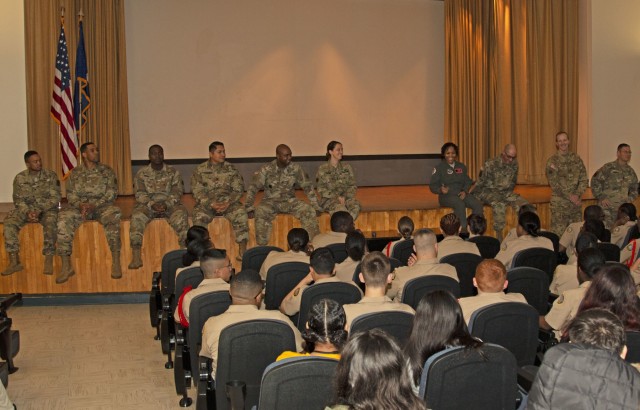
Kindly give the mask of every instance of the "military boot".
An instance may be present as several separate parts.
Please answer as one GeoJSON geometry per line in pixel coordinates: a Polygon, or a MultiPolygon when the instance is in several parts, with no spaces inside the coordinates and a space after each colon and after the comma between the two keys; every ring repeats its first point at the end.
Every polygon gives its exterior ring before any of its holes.
{"type": "Polygon", "coordinates": [[[247,240],[243,240],[242,242],[238,243],[238,255],[236,256],[236,260],[241,262],[242,261],[242,257],[246,251],[247,249],[247,240]]]}
{"type": "Polygon", "coordinates": [[[61,255],[62,262],[62,266],[61,270],[57,276],[56,281],[57,284],[65,283],[69,278],[75,274],[72,264],[70,255],[61,255]]]}
{"type": "Polygon", "coordinates": [[[22,265],[21,266],[19,258],[19,254],[20,253],[17,252],[13,253],[9,253],[9,264],[5,270],[0,274],[3,276],[7,276],[12,274],[16,272],[22,271],[24,269],[22,265]]]}
{"type": "Polygon", "coordinates": [[[132,258],[130,264],[128,265],[128,269],[137,269],[142,267],[143,263],[141,255],[141,248],[139,247],[136,247],[132,248],[132,258]]]}
{"type": "Polygon", "coordinates": [[[53,273],[53,255],[45,255],[43,274],[48,275],[52,275],[53,273]]]}
{"type": "Polygon", "coordinates": [[[120,263],[120,253],[119,251],[115,251],[113,252],[112,253],[112,268],[111,277],[114,279],[119,279],[122,277],[122,273],[120,263]]]}

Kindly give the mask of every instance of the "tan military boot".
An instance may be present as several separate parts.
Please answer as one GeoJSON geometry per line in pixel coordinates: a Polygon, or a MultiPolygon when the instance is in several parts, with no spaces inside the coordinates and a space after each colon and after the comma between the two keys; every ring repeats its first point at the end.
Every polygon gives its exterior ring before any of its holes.
{"type": "Polygon", "coordinates": [[[129,265],[128,264],[128,269],[137,269],[142,267],[143,263],[141,255],[141,248],[139,247],[136,247],[132,248],[132,259],[129,265]]]}
{"type": "Polygon", "coordinates": [[[12,274],[16,272],[22,271],[24,269],[22,265],[21,266],[19,258],[19,254],[20,253],[17,252],[13,253],[9,253],[9,264],[5,270],[0,274],[3,276],[7,276],[12,274]]]}
{"type": "Polygon", "coordinates": [[[119,279],[122,277],[122,273],[120,263],[120,253],[119,251],[115,251],[113,252],[112,253],[112,268],[111,277],[114,279],[119,279]]]}
{"type": "Polygon", "coordinates": [[[72,276],[76,274],[73,268],[70,255],[61,255],[62,263],[62,267],[59,273],[56,278],[56,283],[59,284],[64,283],[72,276]]]}
{"type": "Polygon", "coordinates": [[[53,255],[45,255],[43,274],[48,275],[52,275],[53,273],[53,255]]]}
{"type": "Polygon", "coordinates": [[[247,247],[247,240],[245,240],[239,243],[238,244],[238,249],[239,249],[237,257],[236,255],[236,260],[241,262],[242,261],[242,257],[246,251],[247,247]]]}

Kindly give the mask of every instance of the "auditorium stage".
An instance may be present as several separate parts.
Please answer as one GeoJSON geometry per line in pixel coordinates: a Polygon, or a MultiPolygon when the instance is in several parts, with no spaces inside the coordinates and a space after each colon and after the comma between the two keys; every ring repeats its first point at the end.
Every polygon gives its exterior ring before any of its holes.
{"type": "MultiPolygon", "coordinates": [[[[141,292],[150,290],[152,272],[160,270],[161,256],[170,250],[178,248],[177,238],[168,224],[163,220],[154,220],[148,226],[144,234],[143,253],[144,266],[137,270],[127,270],[131,255],[129,243],[129,220],[135,201],[132,195],[117,198],[117,204],[122,210],[121,234],[122,239],[121,258],[123,278],[118,280],[110,279],[111,257],[102,226],[96,222],[83,223],[75,236],[72,258],[76,273],[67,283],[59,285],[55,284],[55,276],[42,275],[43,257],[41,253],[43,240],[42,229],[39,224],[29,224],[20,232],[21,260],[26,269],[7,277],[0,277],[0,294],[19,292],[26,294],[59,294],[141,292]]],[[[372,187],[359,188],[357,195],[362,204],[362,211],[355,225],[364,232],[367,237],[382,237],[394,232],[400,217],[407,215],[413,219],[417,228],[424,227],[437,229],[440,217],[452,210],[438,207],[437,196],[431,193],[426,185],[414,186],[372,187]]],[[[542,226],[548,229],[550,218],[549,208],[550,192],[549,186],[518,185],[515,190],[530,202],[537,204],[542,226]]],[[[237,250],[230,224],[223,218],[215,218],[208,227],[216,247],[227,249],[235,266],[238,270],[241,264],[235,261],[237,250]]],[[[296,219],[287,215],[279,215],[275,221],[270,244],[286,249],[286,234],[291,228],[301,226],[296,219]]],[[[9,261],[4,247],[4,236],[1,234],[0,269],[4,270],[9,261]]],[[[329,231],[329,218],[327,213],[319,217],[320,230],[329,231]]],[[[191,215],[194,204],[191,194],[186,194],[182,200],[191,215]]],[[[507,212],[507,224],[509,228],[515,226],[516,217],[510,208],[507,212]]],[[[254,221],[249,220],[250,236],[249,247],[255,246],[254,221]]],[[[12,204],[0,204],[0,222],[4,219],[12,204]]],[[[489,227],[488,233],[493,234],[490,207],[484,207],[489,227]]],[[[585,206],[596,202],[588,190],[583,197],[585,206]]],[[[54,268],[56,274],[60,269],[60,257],[55,257],[54,268]]],[[[304,193],[300,191],[297,196],[304,199],[304,193]]]]}

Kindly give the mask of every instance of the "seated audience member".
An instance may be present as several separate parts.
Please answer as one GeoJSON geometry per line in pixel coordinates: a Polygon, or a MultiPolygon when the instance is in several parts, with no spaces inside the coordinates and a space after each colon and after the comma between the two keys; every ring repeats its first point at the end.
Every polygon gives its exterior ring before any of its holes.
{"type": "Polygon", "coordinates": [[[509,302],[517,302],[528,303],[521,293],[503,293],[508,285],[506,268],[499,260],[493,259],[484,259],[477,267],[473,281],[474,285],[478,290],[478,295],[470,297],[460,298],[459,301],[464,317],[466,323],[468,324],[473,313],[477,310],[486,306],[498,303],[509,302]]]}
{"type": "Polygon", "coordinates": [[[635,226],[637,219],[637,211],[635,205],[631,203],[623,203],[618,210],[617,217],[611,229],[611,237],[610,242],[613,243],[622,248],[624,240],[632,227],[635,226]]]}
{"type": "Polygon", "coordinates": [[[623,360],[626,355],[626,335],[622,324],[616,316],[604,309],[590,309],[579,314],[569,325],[568,332],[571,343],[560,344],[547,351],[529,394],[527,409],[535,410],[550,409],[640,409],[640,374],[629,364],[623,360]]]}
{"type": "Polygon", "coordinates": [[[513,258],[517,252],[527,249],[534,248],[544,248],[552,251],[554,250],[552,241],[545,237],[539,236],[540,228],[540,220],[537,214],[526,212],[519,216],[517,230],[518,239],[502,243],[501,249],[495,258],[502,262],[508,270],[511,268],[513,258]]]}
{"type": "Polygon", "coordinates": [[[412,239],[413,232],[415,228],[413,220],[409,216],[404,216],[399,219],[397,227],[400,234],[402,238],[398,240],[390,242],[384,248],[383,252],[387,257],[391,257],[395,246],[399,243],[403,241],[408,239],[412,239]]]}
{"type": "MultiPolygon", "coordinates": [[[[583,231],[582,229],[586,220],[590,219],[604,221],[604,212],[600,206],[596,205],[589,205],[584,209],[583,216],[583,221],[571,223],[565,230],[560,238],[559,247],[559,252],[565,252],[571,263],[575,262],[576,255],[575,246],[578,235],[583,231]]],[[[596,235],[599,239],[601,238],[597,235],[596,235]]]]}
{"type": "Polygon", "coordinates": [[[178,268],[175,273],[176,276],[185,269],[189,267],[195,267],[200,266],[200,258],[206,250],[214,248],[214,245],[210,239],[208,231],[204,228],[200,226],[193,226],[187,232],[186,252],[182,257],[182,261],[183,267],[178,268]]]}
{"type": "Polygon", "coordinates": [[[486,218],[482,215],[474,214],[470,214],[467,218],[467,224],[470,233],[469,238],[486,235],[485,234],[487,227],[487,223],[486,218]]]}
{"type": "Polygon", "coordinates": [[[383,311],[405,311],[413,314],[414,310],[410,306],[400,303],[393,302],[390,298],[386,296],[387,285],[391,283],[392,277],[389,259],[379,251],[375,251],[368,254],[363,258],[361,266],[360,280],[366,285],[364,296],[358,303],[352,304],[347,304],[343,306],[347,319],[345,329],[349,331],[352,321],[360,316],[365,314],[383,311]]]}
{"type": "Polygon", "coordinates": [[[283,300],[280,306],[280,311],[285,314],[291,316],[299,312],[302,296],[305,289],[318,283],[339,282],[341,281],[335,277],[335,263],[332,252],[327,248],[321,247],[312,252],[310,258],[310,273],[300,281],[289,293],[283,300]]]}
{"type": "Polygon", "coordinates": [[[179,299],[174,316],[176,322],[188,327],[189,319],[189,307],[194,297],[206,293],[217,291],[228,291],[230,287],[228,283],[233,272],[233,268],[225,250],[215,249],[208,249],[202,253],[200,260],[200,268],[204,277],[203,281],[193,290],[191,287],[185,288],[184,292],[179,299]]]}
{"type": "MultiPolygon", "coordinates": [[[[638,258],[640,254],[640,239],[633,239],[625,246],[621,250],[620,258],[620,262],[628,266],[633,265],[638,258]]],[[[636,223],[640,230],[640,219],[638,219],[636,223]]]]}
{"type": "Polygon", "coordinates": [[[326,408],[332,410],[372,409],[415,410],[427,409],[425,403],[412,392],[411,382],[408,375],[406,359],[396,342],[386,333],[378,329],[374,329],[369,331],[359,332],[351,337],[344,349],[336,370],[335,381],[335,396],[333,406],[326,408]]]}
{"type": "Polygon", "coordinates": [[[278,264],[289,262],[296,262],[309,263],[309,256],[306,251],[309,240],[309,236],[306,230],[299,228],[292,228],[287,235],[287,241],[289,250],[285,252],[276,251],[272,251],[268,254],[263,263],[260,270],[260,274],[264,281],[266,280],[269,269],[278,264]]]}
{"type": "MultiPolygon", "coordinates": [[[[503,244],[507,243],[518,238],[517,231],[517,226],[510,229],[507,234],[501,242],[503,244]]],[[[524,212],[531,212],[537,214],[537,209],[535,205],[531,204],[527,204],[520,207],[518,211],[518,219],[524,212]]]]}
{"type": "Polygon", "coordinates": [[[345,242],[348,257],[342,262],[336,265],[336,277],[341,281],[349,283],[353,283],[352,281],[355,270],[362,260],[367,250],[366,240],[364,236],[360,231],[355,230],[347,234],[345,242]]]}
{"type": "Polygon", "coordinates": [[[555,300],[551,309],[545,316],[540,316],[539,321],[539,327],[549,330],[554,329],[557,338],[560,339],[564,327],[577,313],[581,303],[588,289],[592,282],[591,281],[599,270],[605,263],[605,258],[601,251],[596,248],[588,248],[583,250],[579,253],[578,260],[577,272],[576,276],[579,283],[579,287],[565,291],[555,300]]]}
{"type": "Polygon", "coordinates": [[[444,237],[444,239],[438,243],[438,260],[440,260],[444,257],[452,254],[465,253],[471,253],[480,256],[480,252],[475,243],[466,241],[459,236],[461,228],[460,221],[453,212],[442,217],[440,221],[440,227],[444,237]]]}
{"type": "Polygon", "coordinates": [[[452,265],[439,263],[437,256],[439,249],[435,234],[430,229],[419,229],[414,236],[414,246],[415,256],[410,258],[408,266],[399,267],[395,269],[390,289],[387,292],[387,296],[397,302],[401,301],[404,288],[407,282],[415,278],[431,275],[438,275],[447,276],[459,282],[456,270],[452,265]]]}
{"type": "Polygon", "coordinates": [[[229,293],[233,302],[226,312],[208,319],[203,327],[202,344],[200,355],[212,359],[212,376],[215,380],[216,363],[217,359],[219,338],[222,331],[227,327],[234,324],[247,321],[264,319],[279,321],[288,325],[293,332],[297,348],[303,344],[300,333],[287,316],[276,310],[260,310],[259,307],[262,301],[264,283],[257,271],[246,269],[231,277],[229,293]]]}
{"type": "Polygon", "coordinates": [[[450,347],[463,346],[469,348],[477,348],[483,343],[469,334],[460,305],[454,296],[449,292],[440,290],[429,293],[423,297],[417,308],[410,337],[404,350],[409,362],[409,366],[414,392],[417,392],[424,364],[429,357],[438,352],[450,347]]]}
{"type": "Polygon", "coordinates": [[[346,238],[347,234],[355,229],[353,217],[347,211],[337,211],[331,215],[330,222],[331,228],[330,232],[321,233],[315,236],[312,240],[312,247],[315,249],[337,243],[344,243],[346,238]]]}
{"type": "Polygon", "coordinates": [[[291,357],[308,356],[320,356],[340,360],[340,352],[347,340],[348,335],[344,328],[346,320],[344,310],[340,304],[333,300],[329,299],[323,299],[310,308],[306,329],[302,333],[303,345],[303,349],[301,353],[289,351],[284,352],[275,360],[277,361],[291,357]]]}
{"type": "MultiPolygon", "coordinates": [[[[578,267],[577,258],[574,263],[560,264],[555,269],[552,281],[549,288],[551,293],[557,295],[561,295],[564,291],[577,288],[580,284],[577,275],[578,267]]],[[[591,233],[583,232],[576,241],[576,250],[578,254],[588,248],[597,248],[598,239],[591,233]]]]}

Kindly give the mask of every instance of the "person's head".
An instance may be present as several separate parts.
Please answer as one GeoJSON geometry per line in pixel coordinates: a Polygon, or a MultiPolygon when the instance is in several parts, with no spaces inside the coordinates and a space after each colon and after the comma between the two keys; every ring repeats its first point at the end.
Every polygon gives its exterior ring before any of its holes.
{"type": "Polygon", "coordinates": [[[454,163],[459,153],[458,147],[455,143],[451,142],[446,142],[441,148],[441,156],[443,160],[450,164],[454,163]]]}
{"type": "Polygon", "coordinates": [[[631,159],[631,149],[629,145],[630,144],[623,143],[618,145],[617,150],[617,161],[625,163],[629,163],[631,159]]]}
{"type": "Polygon", "coordinates": [[[412,235],[415,228],[413,220],[409,217],[407,216],[403,216],[399,219],[398,223],[397,228],[398,226],[398,231],[402,236],[405,239],[409,239],[412,235]]]}
{"type": "Polygon", "coordinates": [[[290,250],[296,252],[305,251],[307,247],[309,240],[309,236],[306,230],[302,228],[293,228],[288,232],[287,237],[287,242],[290,250]]]}
{"type": "Polygon", "coordinates": [[[237,305],[251,305],[260,306],[262,300],[264,283],[260,275],[257,271],[250,269],[245,269],[230,277],[230,290],[229,290],[232,300],[232,304],[237,305]]]}
{"type": "Polygon", "coordinates": [[[292,159],[292,151],[288,146],[284,144],[279,144],[276,149],[276,161],[279,168],[284,168],[290,164],[292,159]]]}
{"type": "Polygon", "coordinates": [[[328,160],[331,159],[338,161],[342,160],[343,154],[343,147],[341,143],[337,141],[331,141],[327,146],[326,156],[328,160]]]}
{"type": "Polygon", "coordinates": [[[41,158],[37,152],[33,150],[28,150],[24,155],[24,161],[29,171],[36,172],[41,171],[42,167],[42,163],[41,158]]]}
{"type": "Polygon", "coordinates": [[[592,280],[600,268],[605,265],[606,259],[603,253],[596,247],[589,247],[578,252],[578,279],[580,283],[592,280]]]}
{"type": "Polygon", "coordinates": [[[205,279],[219,278],[228,282],[233,273],[233,269],[228,256],[224,249],[215,249],[211,248],[204,251],[200,257],[200,267],[203,273],[205,279]]]}
{"type": "Polygon", "coordinates": [[[428,357],[450,346],[462,346],[477,347],[482,343],[471,337],[468,331],[461,308],[456,298],[449,291],[439,290],[428,293],[423,297],[417,306],[411,332],[405,350],[413,370],[414,384],[419,382],[423,366],[428,357]]]}
{"type": "Polygon", "coordinates": [[[513,162],[516,158],[517,156],[517,152],[516,148],[514,144],[507,144],[501,154],[501,158],[504,163],[509,163],[513,162]]]}
{"type": "Polygon", "coordinates": [[[361,231],[355,230],[347,234],[345,241],[345,244],[348,256],[355,261],[361,261],[364,256],[366,252],[366,239],[361,231]]]}
{"type": "Polygon", "coordinates": [[[223,143],[219,141],[213,141],[209,146],[209,158],[211,163],[219,164],[224,163],[226,158],[226,154],[225,147],[223,143]]]}
{"type": "Polygon", "coordinates": [[[527,204],[520,206],[520,208],[518,210],[518,217],[524,213],[526,212],[530,212],[536,214],[537,214],[537,209],[535,205],[533,204],[527,204]]]}
{"type": "Polygon", "coordinates": [[[434,232],[429,229],[423,228],[415,232],[414,239],[414,249],[418,257],[436,258],[437,254],[437,238],[434,232]]]}
{"type": "Polygon", "coordinates": [[[330,299],[322,299],[312,306],[309,312],[306,328],[302,333],[302,337],[304,341],[304,351],[308,353],[314,352],[317,344],[329,344],[333,346],[333,351],[341,351],[347,339],[347,332],[344,330],[346,322],[346,316],[343,307],[335,301],[330,299]]]}
{"type": "Polygon", "coordinates": [[[150,163],[153,166],[162,166],[164,162],[164,153],[163,149],[160,145],[156,144],[150,146],[148,151],[148,155],[150,163]]]}
{"type": "Polygon", "coordinates": [[[628,221],[636,221],[637,219],[637,210],[634,204],[632,203],[622,203],[618,209],[617,218],[617,219],[621,219],[625,217],[628,218],[628,221]]]}
{"type": "Polygon", "coordinates": [[[606,229],[603,221],[599,219],[586,219],[583,224],[582,232],[591,233],[599,240],[602,242],[606,242],[606,229]]]}
{"type": "Polygon", "coordinates": [[[487,223],[486,219],[483,215],[475,214],[470,214],[467,219],[467,224],[469,228],[470,233],[477,235],[483,235],[486,231],[487,227],[487,223]]]}
{"type": "Polygon", "coordinates": [[[206,227],[195,225],[188,229],[186,236],[186,241],[185,245],[187,245],[193,241],[201,241],[210,239],[210,235],[208,230],[206,227]]]}
{"type": "Polygon", "coordinates": [[[451,236],[458,235],[461,225],[460,220],[454,213],[450,213],[443,216],[440,220],[440,226],[442,233],[446,236],[451,236]]]}
{"type": "Polygon", "coordinates": [[[540,220],[537,214],[530,212],[524,212],[519,216],[517,230],[518,236],[525,235],[529,235],[535,237],[539,236],[540,226],[540,220]]]}
{"type": "Polygon", "coordinates": [[[561,131],[556,134],[555,139],[557,149],[561,152],[564,153],[568,152],[570,145],[570,141],[567,133],[563,131],[561,131]]]}
{"type": "Polygon", "coordinates": [[[597,248],[598,244],[598,239],[593,233],[587,232],[581,232],[576,240],[575,247],[577,254],[587,248],[597,248]]]}
{"type": "Polygon", "coordinates": [[[315,281],[317,277],[329,277],[335,275],[335,262],[332,251],[328,248],[324,247],[321,247],[316,249],[311,253],[310,258],[310,269],[315,281]]]}
{"type": "Polygon", "coordinates": [[[603,210],[600,206],[596,205],[590,205],[585,208],[585,209],[583,213],[583,220],[592,219],[600,220],[604,221],[605,217],[604,211],[603,210]]]}
{"type": "Polygon", "coordinates": [[[579,313],[569,324],[567,328],[570,342],[588,345],[604,349],[621,356],[623,359],[626,355],[626,335],[624,327],[622,323],[618,317],[606,309],[594,308],[579,313]]]}
{"type": "Polygon", "coordinates": [[[343,350],[336,371],[334,380],[335,384],[336,404],[348,405],[350,409],[405,409],[412,410],[425,408],[425,404],[412,391],[406,364],[406,360],[397,344],[390,335],[379,329],[375,329],[367,331],[359,332],[351,336],[343,350]]]}
{"type": "Polygon", "coordinates": [[[387,284],[391,282],[392,278],[390,261],[384,254],[378,251],[374,251],[369,253],[363,257],[361,264],[362,271],[360,275],[360,280],[366,284],[367,288],[386,288],[387,284]]]}
{"type": "Polygon", "coordinates": [[[474,286],[484,293],[493,293],[502,292],[508,285],[506,268],[503,263],[496,259],[485,259],[479,263],[476,269],[474,278],[473,279],[474,286]]]}
{"type": "Polygon", "coordinates": [[[345,211],[337,211],[331,215],[330,222],[331,230],[334,232],[339,232],[346,233],[350,232],[355,229],[354,221],[352,215],[345,211]]]}
{"type": "Polygon", "coordinates": [[[84,161],[94,163],[99,163],[99,150],[97,146],[92,142],[86,142],[80,146],[80,151],[81,155],[84,161]]]}
{"type": "Polygon", "coordinates": [[[204,239],[200,240],[193,240],[187,243],[187,251],[183,257],[183,265],[188,266],[200,259],[205,251],[213,248],[213,244],[210,239],[204,239]]]}

